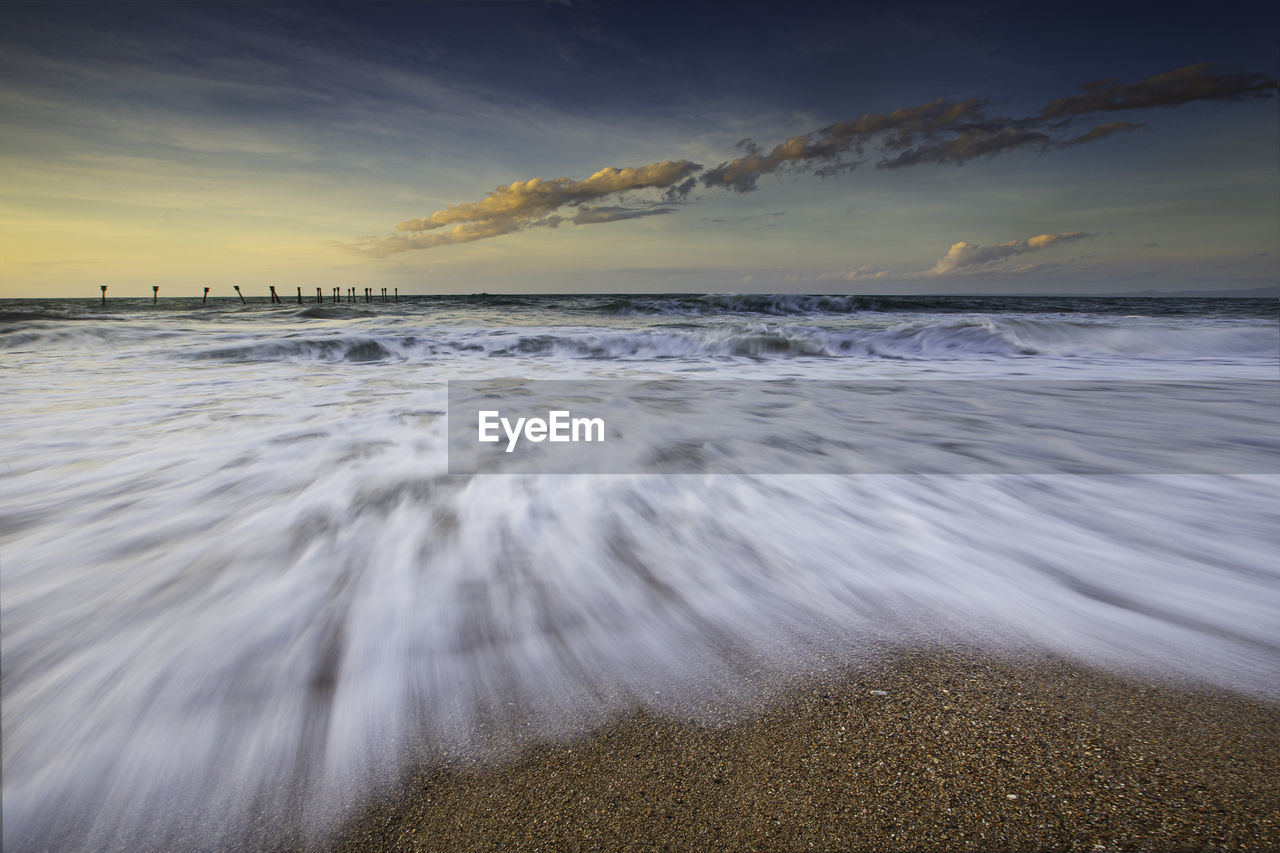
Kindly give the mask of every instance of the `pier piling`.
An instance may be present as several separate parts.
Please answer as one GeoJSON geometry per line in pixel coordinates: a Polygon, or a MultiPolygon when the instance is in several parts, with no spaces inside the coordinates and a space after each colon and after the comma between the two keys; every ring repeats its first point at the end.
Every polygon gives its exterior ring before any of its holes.
{"type": "Polygon", "coordinates": [[[303,304],[303,299],[301,293],[301,287],[297,285],[297,300],[298,304],[303,304]]]}
{"type": "Polygon", "coordinates": [[[398,287],[394,289],[394,300],[397,304],[398,302],[398,287]]]}
{"type": "Polygon", "coordinates": [[[153,305],[157,304],[158,296],[158,292],[159,286],[153,286],[153,305]]]}
{"type": "Polygon", "coordinates": [[[102,295],[102,304],[104,308],[106,304],[106,297],[107,285],[101,285],[100,287],[102,295]]]}
{"type": "Polygon", "coordinates": [[[210,287],[204,287],[203,290],[202,305],[207,303],[207,298],[210,291],[210,287]]]}
{"type": "Polygon", "coordinates": [[[239,297],[240,297],[242,304],[247,304],[242,294],[239,285],[233,287],[239,297]]]}
{"type": "Polygon", "coordinates": [[[272,304],[282,303],[282,301],[277,294],[275,286],[269,286],[270,294],[270,300],[272,304]]]}

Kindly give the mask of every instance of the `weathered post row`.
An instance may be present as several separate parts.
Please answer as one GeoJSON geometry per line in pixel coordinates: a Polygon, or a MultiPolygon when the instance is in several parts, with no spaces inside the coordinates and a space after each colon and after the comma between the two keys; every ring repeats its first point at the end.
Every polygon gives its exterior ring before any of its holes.
{"type": "MultiPolygon", "coordinates": [[[[269,285],[269,301],[273,304],[284,304],[282,299],[277,293],[275,285],[269,285]]],[[[335,304],[342,301],[342,288],[335,286],[332,290],[332,300],[335,304]]],[[[346,292],[349,302],[353,303],[357,300],[356,287],[347,287],[346,292]]],[[[373,288],[365,286],[364,291],[365,302],[374,302],[373,288]]],[[[234,290],[243,304],[248,304],[239,285],[233,285],[234,290]]],[[[105,308],[108,285],[104,284],[100,286],[102,304],[105,308]]],[[[203,286],[202,305],[206,304],[212,287],[203,286]]],[[[316,300],[318,304],[324,302],[323,288],[316,287],[316,300]]],[[[152,285],[153,305],[158,304],[158,297],[159,285],[152,285]]],[[[302,286],[297,286],[296,290],[298,303],[303,304],[302,286]]],[[[384,287],[380,290],[383,303],[388,301],[388,288],[384,287]]],[[[394,290],[394,301],[399,303],[399,291],[397,286],[394,290]]]]}

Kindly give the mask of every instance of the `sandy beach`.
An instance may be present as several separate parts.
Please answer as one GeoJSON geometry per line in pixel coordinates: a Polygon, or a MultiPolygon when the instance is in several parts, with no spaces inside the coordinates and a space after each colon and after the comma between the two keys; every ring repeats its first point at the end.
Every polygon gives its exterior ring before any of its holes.
{"type": "Polygon", "coordinates": [[[752,718],[718,726],[638,714],[575,740],[525,747],[513,761],[423,769],[399,793],[361,812],[328,847],[340,850],[625,850],[1264,849],[1280,847],[1280,707],[1229,693],[1116,676],[1054,660],[1004,661],[962,652],[906,652],[871,670],[833,674],[760,708],[752,718]]]}

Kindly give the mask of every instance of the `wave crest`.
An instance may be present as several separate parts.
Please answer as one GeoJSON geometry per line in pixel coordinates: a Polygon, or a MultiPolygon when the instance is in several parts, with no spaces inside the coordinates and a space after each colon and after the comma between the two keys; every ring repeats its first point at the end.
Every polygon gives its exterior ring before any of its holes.
{"type": "Polygon", "coordinates": [[[341,362],[416,362],[472,356],[504,358],[636,360],[659,359],[723,359],[848,358],[918,360],[951,360],[973,358],[1059,357],[1190,358],[1194,359],[1275,357],[1280,340],[1273,329],[1256,326],[1140,326],[1017,318],[961,317],[901,323],[886,327],[833,328],[817,326],[763,323],[726,323],[704,326],[621,329],[584,327],[492,329],[425,328],[413,334],[332,335],[282,339],[253,339],[228,346],[197,350],[189,357],[237,362],[260,361],[341,362]]]}

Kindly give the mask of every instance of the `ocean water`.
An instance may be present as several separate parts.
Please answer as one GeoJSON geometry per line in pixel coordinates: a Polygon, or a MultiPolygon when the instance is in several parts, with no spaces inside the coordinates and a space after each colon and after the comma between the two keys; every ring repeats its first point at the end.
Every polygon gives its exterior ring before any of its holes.
{"type": "MultiPolygon", "coordinates": [[[[1267,422],[1280,406],[1280,315],[1277,300],[604,295],[431,297],[321,305],[211,299],[7,300],[0,304],[0,655],[2,696],[4,849],[166,849],[231,846],[275,821],[315,838],[431,750],[497,755],[507,734],[558,737],[637,707],[715,719],[744,710],[762,687],[832,664],[867,665],[898,642],[961,643],[1003,654],[1050,653],[1127,673],[1155,674],[1280,700],[1280,462],[1267,422]],[[449,474],[446,382],[460,380],[685,380],[723,383],[750,380],[1009,382],[1253,383],[1259,415],[1219,441],[1255,462],[1205,474],[1193,464],[1160,474],[912,473],[910,445],[892,474],[449,474]]],[[[1152,421],[1166,451],[1185,425],[1152,421]]],[[[1062,429],[1090,427],[1067,412],[1062,429]]],[[[939,451],[916,438],[921,459],[939,451]]]]}

